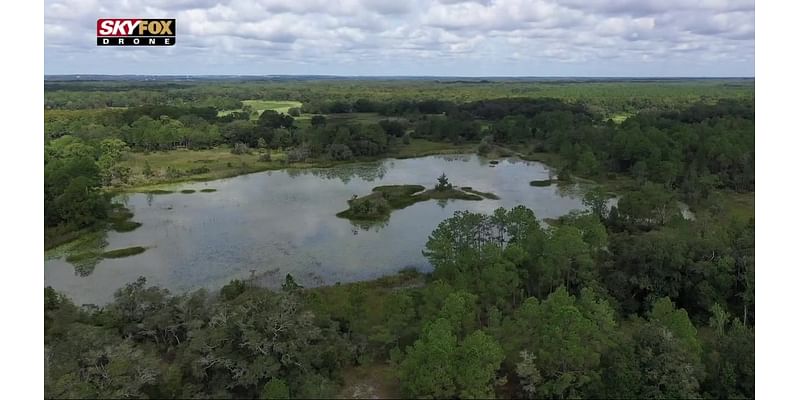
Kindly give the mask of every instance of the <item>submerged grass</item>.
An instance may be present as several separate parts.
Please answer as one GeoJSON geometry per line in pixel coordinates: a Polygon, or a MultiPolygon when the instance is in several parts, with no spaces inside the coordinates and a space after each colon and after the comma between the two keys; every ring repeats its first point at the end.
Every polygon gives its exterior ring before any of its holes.
{"type": "Polygon", "coordinates": [[[100,229],[99,227],[90,227],[81,229],[66,225],[60,225],[55,227],[45,227],[44,238],[44,249],[47,255],[48,251],[75,241],[84,236],[100,229]]]}
{"type": "Polygon", "coordinates": [[[95,230],[85,231],[74,239],[45,251],[45,259],[50,259],[59,258],[76,254],[96,251],[107,245],[106,238],[107,234],[105,229],[97,229],[95,230]]]}
{"type": "Polygon", "coordinates": [[[70,241],[45,250],[45,260],[64,257],[65,261],[73,265],[76,274],[80,276],[86,276],[92,273],[97,264],[104,258],[117,258],[141,253],[146,249],[139,246],[108,251],[101,250],[108,244],[106,237],[109,229],[119,232],[129,232],[140,227],[142,223],[129,220],[135,215],[121,203],[112,203],[105,222],[90,230],[85,230],[70,241]]]}
{"type": "Polygon", "coordinates": [[[131,221],[118,221],[120,222],[115,222],[111,225],[114,230],[118,232],[129,232],[134,230],[143,225],[139,222],[131,221]]]}
{"type": "Polygon", "coordinates": [[[545,179],[543,180],[536,180],[530,181],[530,186],[539,187],[547,187],[557,182],[556,180],[550,179],[545,179]]]}
{"type": "Polygon", "coordinates": [[[141,246],[132,247],[117,249],[103,252],[101,255],[102,258],[120,258],[134,255],[142,253],[147,249],[141,246]]]}
{"type": "Polygon", "coordinates": [[[95,252],[88,251],[90,252],[76,253],[78,254],[71,254],[66,257],[66,261],[73,264],[85,262],[94,259],[98,259],[98,254],[95,252]]]}
{"type": "Polygon", "coordinates": [[[110,228],[118,232],[129,232],[134,230],[141,226],[142,224],[138,222],[130,221],[135,216],[129,209],[125,208],[122,204],[114,203],[110,212],[107,218],[110,224],[110,228]]]}
{"type": "Polygon", "coordinates": [[[461,187],[461,189],[465,192],[477,195],[487,199],[496,200],[500,199],[500,197],[493,193],[489,192],[483,192],[476,190],[475,190],[471,187],[461,187]]]}

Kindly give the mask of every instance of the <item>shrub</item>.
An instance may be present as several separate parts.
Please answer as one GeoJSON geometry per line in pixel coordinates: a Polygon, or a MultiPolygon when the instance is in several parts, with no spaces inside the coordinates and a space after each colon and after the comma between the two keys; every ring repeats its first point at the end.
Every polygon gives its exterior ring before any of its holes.
{"type": "Polygon", "coordinates": [[[445,174],[444,173],[438,178],[437,179],[438,183],[436,184],[435,189],[437,191],[444,191],[452,189],[452,185],[449,181],[445,174]]]}
{"type": "Polygon", "coordinates": [[[338,144],[333,144],[328,147],[328,153],[330,158],[334,160],[348,160],[352,159],[353,155],[352,151],[346,144],[340,144],[336,143],[338,144]]]}
{"type": "Polygon", "coordinates": [[[291,150],[287,152],[287,158],[288,162],[303,162],[309,157],[309,153],[308,148],[304,146],[300,146],[291,150]]]}
{"type": "Polygon", "coordinates": [[[143,175],[147,177],[150,177],[154,175],[154,173],[149,162],[145,160],[145,164],[142,171],[143,175]]]}
{"type": "Polygon", "coordinates": [[[183,173],[173,166],[168,166],[166,172],[166,176],[169,178],[176,178],[180,177],[184,174],[183,173]]]}
{"type": "Polygon", "coordinates": [[[202,166],[203,167],[193,168],[186,171],[189,175],[201,174],[210,172],[210,170],[208,167],[202,166]]]}
{"type": "Polygon", "coordinates": [[[246,282],[239,280],[234,280],[222,287],[220,294],[225,300],[229,301],[234,299],[244,292],[247,288],[246,282]]]}
{"type": "Polygon", "coordinates": [[[486,156],[491,150],[491,145],[487,143],[483,142],[478,146],[477,151],[477,153],[482,156],[486,156]]]}
{"type": "Polygon", "coordinates": [[[246,144],[242,143],[235,143],[234,146],[231,151],[232,154],[240,155],[243,154],[247,154],[251,153],[249,148],[246,144]]]}
{"type": "Polygon", "coordinates": [[[260,155],[258,159],[259,162],[270,162],[271,160],[271,156],[270,152],[265,152],[260,155]]]}

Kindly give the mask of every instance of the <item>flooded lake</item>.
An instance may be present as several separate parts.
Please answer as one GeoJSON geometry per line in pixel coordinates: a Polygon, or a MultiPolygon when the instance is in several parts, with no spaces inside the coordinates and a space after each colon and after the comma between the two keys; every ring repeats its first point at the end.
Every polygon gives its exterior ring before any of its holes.
{"type": "Polygon", "coordinates": [[[102,260],[84,277],[62,257],[45,260],[45,283],[68,295],[78,304],[90,303],[103,304],[111,300],[116,289],[144,275],[150,285],[158,285],[177,293],[204,287],[214,291],[233,279],[253,277],[261,284],[269,286],[279,285],[288,272],[300,283],[309,286],[373,279],[409,267],[430,272],[430,265],[421,253],[428,236],[437,225],[459,209],[488,213],[499,207],[527,206],[533,210],[539,219],[557,217],[582,206],[578,187],[533,187],[528,182],[549,178],[548,167],[539,163],[507,159],[494,166],[477,155],[436,156],[340,166],[336,168],[269,171],[209,182],[181,184],[174,193],[158,195],[132,194],[118,198],[135,214],[133,220],[144,225],[128,233],[108,232],[106,249],[140,246],[148,247],[144,253],[124,258],[102,260]],[[366,195],[377,185],[419,184],[431,189],[443,172],[454,186],[471,186],[474,190],[496,193],[500,200],[467,201],[459,200],[421,202],[392,213],[390,220],[382,225],[364,228],[334,215],[348,208],[347,201],[354,195],[366,195]],[[201,193],[199,189],[214,188],[217,192],[201,193]],[[191,194],[179,193],[184,189],[199,190],[191,194]]]}

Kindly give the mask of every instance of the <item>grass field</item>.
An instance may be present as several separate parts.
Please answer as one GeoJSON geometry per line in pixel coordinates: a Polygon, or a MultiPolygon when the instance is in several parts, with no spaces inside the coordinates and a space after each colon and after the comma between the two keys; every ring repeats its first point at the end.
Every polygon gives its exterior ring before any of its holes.
{"type": "MultiPolygon", "coordinates": [[[[264,100],[245,100],[241,102],[246,106],[249,106],[258,113],[258,116],[266,110],[273,110],[287,115],[290,108],[300,108],[303,103],[296,101],[286,101],[264,100]]],[[[240,109],[235,109],[231,110],[218,111],[218,116],[223,116],[235,112],[243,111],[240,109]]]]}
{"type": "Polygon", "coordinates": [[[720,197],[722,201],[720,205],[722,209],[726,210],[728,217],[734,219],[745,220],[745,221],[755,217],[755,192],[745,193],[737,193],[729,191],[725,191],[720,197]]]}
{"type": "Polygon", "coordinates": [[[424,139],[412,139],[410,143],[406,145],[401,143],[395,144],[390,147],[388,157],[401,158],[408,158],[421,157],[430,155],[447,154],[454,154],[471,153],[475,152],[477,144],[472,143],[468,143],[457,145],[452,143],[431,141],[424,139]]]}
{"type": "Polygon", "coordinates": [[[619,124],[623,122],[627,119],[633,116],[633,114],[631,113],[618,113],[620,114],[615,114],[610,117],[611,120],[616,123],[619,124]]]}
{"type": "Polygon", "coordinates": [[[130,183],[134,188],[146,186],[150,189],[158,189],[163,187],[152,186],[156,184],[167,184],[188,181],[204,181],[224,178],[247,173],[286,167],[284,152],[271,150],[271,161],[267,162],[258,161],[260,154],[255,151],[249,154],[236,155],[231,153],[230,148],[226,147],[219,147],[214,149],[200,150],[190,150],[182,149],[167,151],[146,153],[134,153],[122,164],[131,168],[133,173],[130,183]],[[142,172],[147,162],[156,175],[149,177],[144,176],[142,172]],[[178,170],[179,175],[169,174],[168,169],[178,170]],[[193,173],[192,170],[205,172],[193,173]]]}
{"type": "MultiPolygon", "coordinates": [[[[191,150],[183,149],[146,153],[132,153],[122,164],[132,169],[132,175],[129,185],[118,189],[125,191],[138,191],[163,189],[172,190],[171,186],[177,183],[191,181],[206,181],[255,172],[288,168],[328,167],[336,165],[362,161],[370,161],[374,159],[359,159],[336,162],[324,159],[312,159],[306,162],[289,164],[285,162],[286,156],[282,150],[270,150],[271,161],[264,162],[258,160],[260,155],[258,151],[240,155],[232,154],[228,146],[221,146],[213,149],[201,150],[191,150]],[[156,175],[147,178],[142,172],[147,162],[156,175]],[[178,171],[180,175],[168,174],[169,168],[178,171]]],[[[414,139],[408,144],[397,143],[392,145],[386,155],[378,158],[410,158],[439,154],[474,153],[475,144],[456,145],[442,142],[434,142],[422,139],[414,139]]]]}

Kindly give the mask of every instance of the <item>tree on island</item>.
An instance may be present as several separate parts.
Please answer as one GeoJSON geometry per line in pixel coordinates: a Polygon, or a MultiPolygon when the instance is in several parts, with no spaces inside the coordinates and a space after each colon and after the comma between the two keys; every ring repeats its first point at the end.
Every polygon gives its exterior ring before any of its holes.
{"type": "Polygon", "coordinates": [[[435,187],[436,192],[437,191],[444,191],[449,190],[453,187],[451,183],[449,183],[448,179],[444,173],[438,178],[437,177],[438,182],[435,187]]]}

